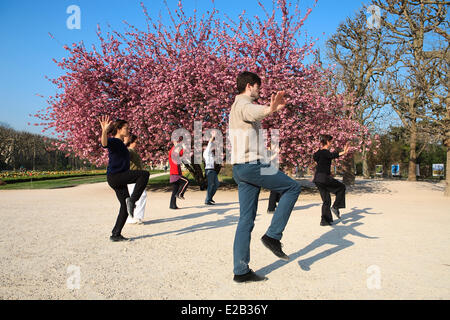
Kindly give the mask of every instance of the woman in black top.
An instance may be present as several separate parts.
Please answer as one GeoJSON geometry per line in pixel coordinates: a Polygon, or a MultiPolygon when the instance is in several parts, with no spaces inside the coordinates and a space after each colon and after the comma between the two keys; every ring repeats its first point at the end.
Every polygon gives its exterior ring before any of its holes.
{"type": "Polygon", "coordinates": [[[332,160],[346,154],[349,148],[348,144],[344,147],[344,151],[340,153],[336,152],[330,152],[331,143],[332,137],[328,135],[322,135],[320,139],[321,145],[321,149],[313,154],[313,160],[317,163],[316,170],[313,181],[318,188],[323,202],[321,221],[320,225],[323,226],[331,225],[333,221],[331,211],[340,219],[340,215],[339,208],[345,208],[345,192],[346,188],[344,184],[335,179],[331,175],[331,164],[332,160]],[[330,193],[333,193],[337,196],[334,203],[330,210],[331,202],[331,198],[330,193]]]}
{"type": "Polygon", "coordinates": [[[121,235],[122,229],[127,219],[128,215],[133,216],[136,201],[140,198],[147,184],[149,177],[149,172],[140,170],[136,171],[130,171],[130,155],[128,150],[123,141],[125,137],[129,135],[129,127],[127,122],[123,120],[117,120],[113,123],[107,115],[99,119],[102,130],[101,143],[103,148],[107,148],[109,153],[109,161],[107,171],[107,180],[110,187],[113,188],[120,203],[120,209],[119,214],[112,232],[111,241],[122,241],[129,240],[121,235]],[[127,184],[137,183],[131,196],[129,194],[127,184]],[[110,133],[114,137],[107,137],[110,133]]]}

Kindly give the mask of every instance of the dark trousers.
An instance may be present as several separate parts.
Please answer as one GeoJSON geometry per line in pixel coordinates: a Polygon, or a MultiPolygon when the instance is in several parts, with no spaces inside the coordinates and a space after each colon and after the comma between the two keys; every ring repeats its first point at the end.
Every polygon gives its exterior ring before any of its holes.
{"type": "Polygon", "coordinates": [[[208,182],[207,190],[207,194],[206,198],[205,203],[209,202],[214,199],[213,198],[219,186],[219,182],[217,172],[213,169],[208,169],[204,171],[207,178],[207,184],[208,182]]]}
{"type": "Polygon", "coordinates": [[[330,208],[331,204],[331,199],[330,192],[336,195],[335,201],[332,208],[345,208],[345,194],[346,188],[344,184],[333,178],[328,177],[322,181],[314,181],[319,190],[323,202],[322,209],[322,215],[321,217],[322,221],[332,222],[333,221],[330,208]]]}
{"type": "Polygon", "coordinates": [[[120,207],[119,214],[117,218],[116,223],[112,231],[112,235],[116,236],[120,235],[123,227],[128,217],[128,213],[125,199],[129,197],[130,197],[132,201],[135,202],[140,198],[147,185],[150,175],[148,171],[133,171],[129,170],[124,172],[113,174],[107,175],[107,181],[109,185],[116,193],[116,195],[120,203],[120,207]],[[131,198],[129,194],[127,185],[132,183],[136,184],[131,196],[131,198]]]}
{"type": "Polygon", "coordinates": [[[184,196],[185,191],[186,191],[189,184],[189,180],[182,176],[178,180],[172,183],[173,187],[172,195],[171,197],[170,204],[170,208],[175,208],[177,207],[176,202],[176,197],[177,195],[182,196],[184,196]]]}
{"type": "Polygon", "coordinates": [[[271,191],[270,194],[269,198],[268,211],[275,211],[277,204],[280,201],[281,195],[282,194],[274,191],[271,191]]]}

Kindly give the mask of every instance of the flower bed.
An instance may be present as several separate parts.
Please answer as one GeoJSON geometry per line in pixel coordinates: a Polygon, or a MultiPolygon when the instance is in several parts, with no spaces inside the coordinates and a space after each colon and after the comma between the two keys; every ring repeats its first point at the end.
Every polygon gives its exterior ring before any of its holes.
{"type": "Polygon", "coordinates": [[[106,170],[76,170],[72,171],[12,171],[0,172],[0,180],[5,182],[9,184],[11,183],[26,182],[31,180],[35,181],[42,180],[58,179],[62,178],[73,177],[89,176],[102,175],[106,174],[106,170]]]}

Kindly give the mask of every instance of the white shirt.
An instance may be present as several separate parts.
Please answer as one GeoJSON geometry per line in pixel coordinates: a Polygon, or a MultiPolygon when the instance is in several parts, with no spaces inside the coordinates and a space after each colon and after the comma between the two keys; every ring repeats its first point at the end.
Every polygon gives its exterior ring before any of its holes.
{"type": "Polygon", "coordinates": [[[205,160],[205,170],[210,169],[214,169],[214,156],[211,149],[212,149],[212,142],[209,142],[206,148],[203,153],[203,156],[205,160]]]}

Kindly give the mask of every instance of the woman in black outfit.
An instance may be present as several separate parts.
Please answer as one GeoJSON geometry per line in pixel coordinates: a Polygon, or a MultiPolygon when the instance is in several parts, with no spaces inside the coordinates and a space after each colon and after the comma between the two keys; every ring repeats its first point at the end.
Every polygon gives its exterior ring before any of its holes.
{"type": "Polygon", "coordinates": [[[109,185],[115,192],[120,204],[120,210],[114,227],[112,231],[111,241],[124,241],[129,240],[121,235],[122,229],[127,219],[128,215],[133,216],[136,201],[140,198],[148,182],[149,176],[149,171],[130,171],[130,155],[128,150],[123,141],[125,137],[129,135],[129,127],[127,122],[123,120],[116,120],[113,124],[108,116],[102,116],[99,120],[102,129],[101,142],[103,148],[107,148],[109,153],[109,161],[107,169],[107,180],[109,185]],[[127,184],[137,183],[131,196],[129,194],[127,184]],[[110,133],[113,137],[107,137],[110,133]]]}
{"type": "Polygon", "coordinates": [[[343,152],[330,152],[331,143],[332,137],[329,135],[322,135],[320,139],[321,145],[321,149],[313,154],[313,160],[317,163],[316,170],[313,181],[318,188],[323,202],[322,209],[321,223],[319,224],[322,226],[332,225],[333,220],[332,218],[331,211],[340,219],[340,215],[339,208],[345,208],[345,192],[346,188],[344,184],[335,179],[331,175],[331,161],[334,159],[346,154],[349,148],[348,142],[346,145],[343,152]],[[335,193],[336,199],[330,211],[331,201],[330,193],[335,193]]]}

